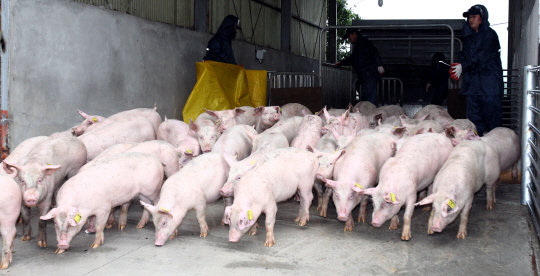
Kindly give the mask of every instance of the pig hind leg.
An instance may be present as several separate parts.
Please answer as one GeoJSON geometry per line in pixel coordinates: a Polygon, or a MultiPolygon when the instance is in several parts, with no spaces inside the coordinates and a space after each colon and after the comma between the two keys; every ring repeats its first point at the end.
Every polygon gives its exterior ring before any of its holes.
{"type": "Polygon", "coordinates": [[[317,195],[317,207],[316,211],[319,212],[321,212],[322,208],[322,204],[323,200],[324,189],[322,184],[318,182],[318,179],[314,184],[314,186],[313,186],[316,191],[317,195]]]}
{"type": "MultiPolygon", "coordinates": [[[[144,207],[142,216],[136,228],[139,229],[143,228],[148,222],[150,217],[150,214],[144,207]]],[[[153,201],[148,198],[148,197],[141,195],[139,195],[140,200],[148,204],[153,204],[153,201]]]]}
{"type": "Polygon", "coordinates": [[[128,203],[121,205],[118,225],[118,229],[121,230],[125,229],[125,227],[127,223],[127,219],[129,207],[131,203],[132,202],[128,202],[128,203]]]}
{"type": "Polygon", "coordinates": [[[358,218],[358,222],[365,222],[366,220],[367,210],[368,200],[368,196],[362,196],[362,198],[360,204],[360,208],[358,218]]]}
{"type": "Polygon", "coordinates": [[[298,192],[300,195],[300,207],[298,216],[294,219],[297,223],[298,221],[300,226],[304,226],[309,219],[309,209],[311,205],[313,198],[312,186],[310,185],[305,185],[301,183],[300,184],[300,188],[298,192]],[[306,188],[301,188],[304,186],[310,186],[306,188]]]}
{"type": "Polygon", "coordinates": [[[13,221],[1,226],[0,230],[3,242],[2,256],[1,261],[0,269],[7,269],[12,261],[12,257],[13,241],[15,237],[16,233],[15,221],[13,221]]]}
{"type": "Polygon", "coordinates": [[[270,202],[264,212],[266,217],[265,219],[266,235],[265,247],[272,247],[275,243],[274,232],[274,228],[277,211],[277,206],[275,202],[270,202]]]}
{"type": "Polygon", "coordinates": [[[466,201],[463,208],[461,212],[461,215],[459,229],[457,236],[457,238],[465,239],[465,238],[467,234],[467,228],[468,216],[472,206],[473,198],[472,196],[471,198],[466,201]]]}
{"type": "Polygon", "coordinates": [[[495,181],[495,183],[490,183],[492,184],[486,183],[487,200],[487,204],[486,206],[487,210],[492,210],[494,207],[494,203],[496,203],[495,192],[498,181],[495,181]]]}
{"type": "Polygon", "coordinates": [[[200,227],[200,237],[207,237],[208,233],[208,226],[205,219],[205,215],[206,203],[204,200],[201,205],[200,203],[197,207],[195,207],[197,219],[199,223],[200,227]]]}
{"type": "Polygon", "coordinates": [[[319,212],[320,216],[325,217],[326,217],[327,213],[328,205],[333,193],[333,189],[327,187],[322,200],[321,208],[319,212]]]}
{"type": "Polygon", "coordinates": [[[21,241],[30,241],[33,233],[32,232],[32,228],[30,222],[30,207],[28,207],[23,204],[21,207],[21,215],[23,222],[23,237],[22,235],[21,241]]]}

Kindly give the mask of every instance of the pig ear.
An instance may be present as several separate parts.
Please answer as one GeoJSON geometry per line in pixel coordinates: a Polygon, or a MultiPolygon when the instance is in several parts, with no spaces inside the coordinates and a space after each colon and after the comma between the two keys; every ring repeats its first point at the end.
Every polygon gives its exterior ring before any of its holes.
{"type": "Polygon", "coordinates": [[[205,107],[205,112],[212,117],[217,119],[219,118],[217,113],[215,112],[217,111],[207,110],[205,107]]]}
{"type": "Polygon", "coordinates": [[[255,136],[256,135],[252,133],[247,127],[248,126],[244,126],[245,131],[248,137],[250,138],[251,142],[253,142],[253,140],[255,136]]]}
{"type": "Polygon", "coordinates": [[[402,138],[404,135],[406,131],[406,127],[397,127],[393,129],[392,134],[398,138],[402,138]]]}
{"type": "Polygon", "coordinates": [[[70,226],[75,227],[78,223],[75,219],[77,215],[77,209],[75,207],[71,207],[69,213],[68,212],[68,217],[67,219],[70,226]]]}
{"type": "Polygon", "coordinates": [[[89,117],[89,115],[82,111],[78,109],[77,108],[78,113],[85,119],[88,117],[89,117]]]}
{"type": "Polygon", "coordinates": [[[325,179],[326,186],[334,189],[337,187],[337,182],[329,179],[325,179]]]}
{"type": "Polygon", "coordinates": [[[165,114],[164,118],[164,122],[167,122],[168,120],[165,114]]]}
{"type": "Polygon", "coordinates": [[[361,185],[353,181],[351,181],[351,188],[356,192],[362,194],[366,194],[364,193],[365,191],[361,185]]]}
{"type": "Polygon", "coordinates": [[[455,147],[456,146],[461,142],[461,139],[459,139],[459,140],[455,138],[451,138],[452,145],[455,147]]]}
{"type": "Polygon", "coordinates": [[[405,115],[400,115],[400,118],[399,116],[401,124],[403,127],[406,123],[406,122],[405,120],[409,118],[405,115]]]}
{"type": "Polygon", "coordinates": [[[353,112],[352,109],[353,111],[353,107],[352,103],[349,103],[349,104],[346,109],[351,112],[353,112]]]}
{"type": "Polygon", "coordinates": [[[260,106],[254,109],[254,114],[255,116],[259,116],[262,115],[264,108],[264,106],[260,106]]]}
{"type": "Polygon", "coordinates": [[[336,141],[339,140],[340,136],[340,135],[336,130],[332,128],[333,129],[330,129],[333,134],[336,141]]]}
{"type": "Polygon", "coordinates": [[[282,112],[281,107],[279,106],[273,106],[273,107],[276,111],[277,113],[281,114],[282,112]]]}
{"type": "Polygon", "coordinates": [[[379,114],[375,115],[374,116],[374,120],[376,121],[384,119],[383,118],[382,113],[379,114]]]}
{"type": "Polygon", "coordinates": [[[240,108],[236,108],[234,109],[235,113],[235,117],[240,115],[246,112],[244,111],[246,110],[244,110],[240,108]]]}
{"type": "Polygon", "coordinates": [[[454,126],[452,126],[445,129],[445,135],[449,138],[455,138],[455,134],[456,130],[454,126]]]}
{"type": "Polygon", "coordinates": [[[323,109],[324,117],[327,123],[328,121],[329,123],[330,117],[330,116],[328,112],[327,113],[326,105],[323,109]]]}
{"type": "Polygon", "coordinates": [[[376,188],[371,188],[364,190],[363,194],[365,195],[369,195],[371,196],[376,192],[376,188]]]}
{"type": "Polygon", "coordinates": [[[308,151],[310,151],[314,153],[318,158],[322,156],[323,156],[323,154],[315,148],[314,148],[310,145],[307,146],[308,151]]]}
{"type": "Polygon", "coordinates": [[[62,165],[44,165],[46,166],[42,166],[42,170],[44,170],[46,175],[52,175],[55,171],[62,167],[60,166],[62,165]]]}
{"type": "Polygon", "coordinates": [[[385,202],[389,203],[396,204],[400,203],[398,198],[397,197],[394,193],[387,192],[384,196],[383,199],[384,197],[385,202]]]}
{"type": "Polygon", "coordinates": [[[426,114],[428,115],[425,115],[418,119],[418,121],[423,121],[427,119],[427,117],[431,114],[426,114]]]}
{"type": "Polygon", "coordinates": [[[469,128],[467,131],[466,136],[465,134],[465,139],[470,140],[480,140],[480,138],[473,130],[469,128]]]}
{"type": "Polygon", "coordinates": [[[236,158],[231,156],[224,150],[222,152],[224,160],[227,162],[230,167],[232,167],[235,163],[236,165],[237,161],[236,158]]]}
{"type": "Polygon", "coordinates": [[[425,130],[426,129],[422,128],[418,130],[417,130],[415,134],[414,132],[414,135],[423,134],[425,130]]]}
{"type": "Polygon", "coordinates": [[[338,159],[346,152],[345,149],[342,149],[342,150],[335,152],[332,156],[334,160],[334,162],[338,159]]]}
{"type": "MultiPolygon", "coordinates": [[[[158,213],[167,215],[171,216],[172,219],[173,217],[173,215],[171,214],[169,209],[162,207],[158,208],[154,206],[153,206],[155,211],[156,209],[158,213]]],[[[145,207],[146,209],[146,206],[145,207]]]]}
{"type": "Polygon", "coordinates": [[[316,174],[316,178],[324,182],[328,181],[327,180],[322,174],[318,173],[316,174]]]}
{"type": "Polygon", "coordinates": [[[456,201],[454,200],[450,199],[443,201],[441,208],[441,215],[445,218],[449,215],[453,214],[457,212],[458,212],[459,208],[456,201]],[[452,200],[453,204],[454,204],[454,208],[451,208],[450,205],[450,201],[452,200]],[[449,207],[452,209],[449,212],[448,210],[449,207]]]}
{"type": "Polygon", "coordinates": [[[189,128],[192,134],[196,135],[198,133],[199,129],[198,125],[190,119],[189,126],[189,128]]]}
{"type": "Polygon", "coordinates": [[[382,123],[382,119],[378,119],[377,122],[377,126],[380,126],[382,123]]]}
{"type": "Polygon", "coordinates": [[[21,171],[21,166],[20,166],[16,164],[10,164],[5,161],[2,162],[4,170],[9,174],[11,175],[13,172],[17,173],[17,171],[21,171]]]}
{"type": "Polygon", "coordinates": [[[57,215],[58,209],[56,208],[54,208],[50,210],[46,215],[42,216],[40,216],[40,220],[48,220],[55,217],[57,215]]]}
{"type": "Polygon", "coordinates": [[[434,197],[435,196],[431,195],[414,204],[415,206],[424,205],[425,205],[433,203],[434,199],[434,197]]]}
{"type": "Polygon", "coordinates": [[[141,200],[140,203],[144,208],[152,214],[154,214],[156,210],[156,207],[150,204],[146,203],[141,200]]]}

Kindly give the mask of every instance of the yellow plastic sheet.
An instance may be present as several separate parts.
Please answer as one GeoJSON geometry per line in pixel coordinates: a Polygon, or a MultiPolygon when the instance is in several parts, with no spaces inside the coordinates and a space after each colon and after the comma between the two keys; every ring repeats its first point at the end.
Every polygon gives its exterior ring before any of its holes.
{"type": "Polygon", "coordinates": [[[196,62],[197,81],[183,109],[183,120],[188,124],[190,118],[195,120],[199,114],[203,113],[205,108],[211,110],[219,111],[242,106],[250,106],[254,107],[266,105],[266,71],[262,70],[245,70],[242,66],[212,61],[196,62]]]}

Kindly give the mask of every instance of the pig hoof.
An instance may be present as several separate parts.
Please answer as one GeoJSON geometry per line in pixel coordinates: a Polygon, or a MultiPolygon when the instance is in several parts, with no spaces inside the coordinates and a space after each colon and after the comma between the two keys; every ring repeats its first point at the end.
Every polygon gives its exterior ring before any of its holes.
{"type": "Polygon", "coordinates": [[[221,224],[222,226],[226,225],[224,221],[222,219],[221,224]]]}
{"type": "MultiPolygon", "coordinates": [[[[125,225],[120,225],[119,223],[118,228],[120,230],[124,230],[125,229],[125,225]]],[[[137,228],[139,228],[138,225],[137,228]]]]}
{"type": "Polygon", "coordinates": [[[457,236],[458,239],[465,239],[466,237],[466,233],[464,232],[459,232],[457,236]]]}
{"type": "Polygon", "coordinates": [[[42,248],[46,248],[47,246],[47,245],[46,241],[38,241],[38,246],[42,248]]]}
{"type": "Polygon", "coordinates": [[[345,226],[344,231],[349,231],[350,233],[353,229],[353,227],[351,226],[345,226]]]}
{"type": "Polygon", "coordinates": [[[105,228],[107,229],[111,229],[114,225],[114,223],[110,224],[106,224],[105,228]]]}
{"type": "Polygon", "coordinates": [[[305,220],[301,220],[303,221],[300,221],[299,226],[301,226],[301,227],[306,225],[306,221],[305,220]]]}
{"type": "Polygon", "coordinates": [[[409,241],[411,237],[411,234],[402,234],[401,239],[401,240],[405,241],[409,241]]]}
{"type": "Polygon", "coordinates": [[[426,211],[430,211],[431,210],[431,206],[426,206],[421,210],[426,211]]]}
{"type": "Polygon", "coordinates": [[[146,224],[147,223],[139,223],[136,228],[139,229],[144,228],[146,224]]]}
{"type": "Polygon", "coordinates": [[[429,228],[428,233],[430,235],[434,234],[434,232],[431,228],[430,230],[429,228]]]}
{"type": "Polygon", "coordinates": [[[17,222],[18,223],[23,223],[23,221],[22,217],[20,217],[17,222]]]}
{"type": "Polygon", "coordinates": [[[326,210],[321,210],[319,213],[321,217],[326,217],[326,210]]]}
{"type": "Polygon", "coordinates": [[[30,241],[31,240],[31,236],[29,235],[23,235],[23,238],[22,236],[21,241],[30,241]]]}
{"type": "Polygon", "coordinates": [[[389,229],[392,230],[397,230],[399,226],[399,224],[395,225],[394,224],[390,224],[389,229]]]}
{"type": "Polygon", "coordinates": [[[55,252],[57,254],[61,254],[65,252],[65,249],[61,249],[57,248],[55,252]]]}
{"type": "Polygon", "coordinates": [[[493,204],[489,204],[486,206],[488,208],[486,209],[490,211],[493,210],[493,204]]]}
{"type": "Polygon", "coordinates": [[[366,220],[366,218],[364,217],[358,217],[358,222],[360,222],[364,223],[366,220]]]}
{"type": "Polygon", "coordinates": [[[93,243],[91,246],[91,248],[95,248],[93,249],[100,247],[100,244],[98,243],[93,243]]]}
{"type": "Polygon", "coordinates": [[[256,229],[252,229],[249,231],[249,235],[252,236],[256,235],[257,231],[256,229]]]}
{"type": "Polygon", "coordinates": [[[7,262],[2,262],[1,267],[0,265],[0,270],[3,270],[8,268],[9,266],[9,262],[5,261],[7,262]]]}
{"type": "Polygon", "coordinates": [[[275,243],[275,241],[266,241],[264,246],[267,247],[272,247],[275,243]]]}

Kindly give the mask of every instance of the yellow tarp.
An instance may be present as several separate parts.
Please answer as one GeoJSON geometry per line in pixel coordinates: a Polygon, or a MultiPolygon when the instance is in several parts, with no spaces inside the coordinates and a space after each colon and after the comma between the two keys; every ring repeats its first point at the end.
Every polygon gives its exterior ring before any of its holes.
{"type": "Polygon", "coordinates": [[[266,105],[267,72],[264,70],[245,70],[242,66],[212,61],[196,62],[197,81],[183,109],[183,120],[188,124],[190,118],[195,120],[199,114],[203,113],[205,108],[209,110],[219,111],[242,106],[250,106],[254,107],[266,105]]]}

